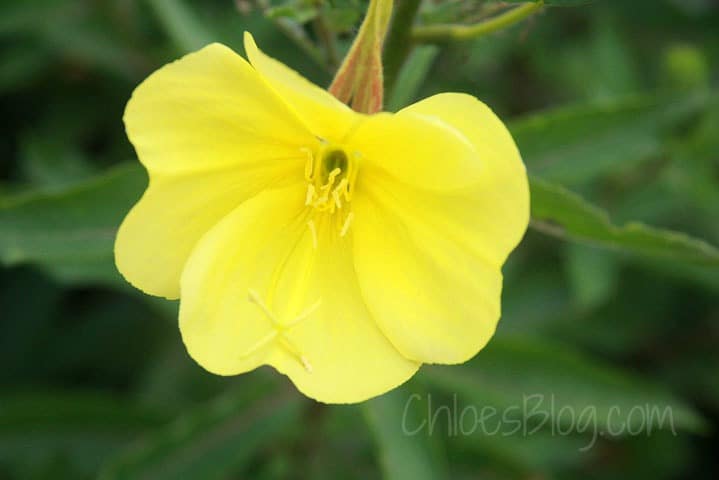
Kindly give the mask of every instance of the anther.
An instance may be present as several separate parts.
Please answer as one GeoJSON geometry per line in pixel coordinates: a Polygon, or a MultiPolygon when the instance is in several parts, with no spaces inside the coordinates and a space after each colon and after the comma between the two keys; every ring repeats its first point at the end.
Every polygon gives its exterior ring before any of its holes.
{"type": "Polygon", "coordinates": [[[340,168],[335,168],[329,173],[327,181],[328,182],[324,185],[328,188],[332,188],[331,187],[334,183],[335,178],[341,174],[342,172],[340,168]]]}
{"type": "Polygon", "coordinates": [[[290,354],[296,358],[303,366],[308,373],[312,373],[313,370],[311,365],[307,358],[302,354],[300,352],[290,340],[283,336],[279,338],[280,345],[290,354]]]}
{"type": "Polygon", "coordinates": [[[305,164],[305,168],[304,173],[306,181],[311,181],[312,175],[314,168],[314,157],[311,150],[307,147],[303,147],[299,149],[301,152],[306,154],[307,158],[307,162],[305,164]]]}
{"type": "Polygon", "coordinates": [[[300,356],[300,361],[307,372],[307,373],[311,374],[313,371],[313,369],[311,365],[305,356],[300,356]]]}

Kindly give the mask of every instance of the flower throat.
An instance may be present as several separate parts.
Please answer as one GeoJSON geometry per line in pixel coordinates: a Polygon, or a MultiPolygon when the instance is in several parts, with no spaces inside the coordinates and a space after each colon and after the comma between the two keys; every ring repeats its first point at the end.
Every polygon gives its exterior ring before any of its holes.
{"type": "MultiPolygon", "coordinates": [[[[305,168],[305,179],[307,183],[307,189],[305,205],[312,208],[314,214],[324,213],[333,214],[345,208],[351,201],[357,170],[357,160],[358,154],[350,155],[342,148],[328,143],[323,143],[317,152],[308,152],[305,168]]],[[[346,215],[339,228],[340,236],[344,236],[347,232],[354,214],[350,211],[346,215]]],[[[314,243],[316,247],[316,227],[314,219],[315,215],[309,220],[308,226],[312,232],[314,243]]]]}

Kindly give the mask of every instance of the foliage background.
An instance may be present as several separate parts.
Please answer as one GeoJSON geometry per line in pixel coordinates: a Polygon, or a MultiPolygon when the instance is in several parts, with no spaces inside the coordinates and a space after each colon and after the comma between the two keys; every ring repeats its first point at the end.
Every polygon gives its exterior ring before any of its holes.
{"type": "MultiPolygon", "coordinates": [[[[241,52],[241,32],[250,29],[264,49],[325,86],[331,78],[328,70],[286,35],[302,27],[312,40],[318,12],[336,39],[337,52],[345,50],[365,5],[358,0],[323,3],[295,1],[260,6],[246,1],[108,0],[0,1],[0,112],[3,123],[0,160],[0,479],[49,479],[306,478],[715,478],[718,470],[719,376],[719,253],[708,244],[719,244],[719,28],[719,8],[713,0],[604,1],[546,10],[519,25],[483,38],[416,49],[388,99],[392,109],[440,91],[464,91],[482,98],[509,122],[533,178],[533,226],[505,269],[504,314],[496,337],[476,359],[461,367],[427,367],[405,387],[359,406],[324,406],[300,397],[284,378],[266,369],[230,379],[208,375],[187,357],[178,334],[175,304],[143,296],[124,283],[112,265],[112,241],[117,225],[145,187],[145,177],[123,132],[122,111],[134,87],[155,68],[210,41],[221,41],[241,52]],[[606,415],[614,404],[626,413],[635,405],[671,406],[675,429],[629,420],[635,435],[603,435],[586,451],[592,432],[572,430],[560,436],[548,423],[531,435],[450,434],[444,413],[431,434],[405,435],[401,429],[403,414],[418,423],[441,405],[512,407],[533,393],[555,398],[557,407],[598,408],[598,430],[622,428],[606,415]],[[629,221],[685,232],[694,239],[634,224],[620,229],[629,221]]],[[[423,2],[418,23],[473,21],[495,2],[423,2]]],[[[556,410],[547,413],[553,425],[572,427],[556,410]]]]}

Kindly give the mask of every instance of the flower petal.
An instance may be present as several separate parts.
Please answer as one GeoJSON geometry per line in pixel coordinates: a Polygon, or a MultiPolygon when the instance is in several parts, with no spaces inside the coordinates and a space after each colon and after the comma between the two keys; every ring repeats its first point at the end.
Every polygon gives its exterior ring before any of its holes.
{"type": "Polygon", "coordinates": [[[229,169],[180,175],[153,175],[149,186],[142,198],[127,215],[119,229],[115,243],[115,258],[117,267],[129,283],[150,294],[173,299],[179,297],[181,272],[190,253],[199,239],[221,219],[244,201],[270,185],[277,185],[289,178],[302,179],[304,159],[297,158],[293,165],[288,161],[286,166],[277,162],[264,162],[258,165],[247,165],[242,169],[229,169]]]}
{"type": "Polygon", "coordinates": [[[245,50],[252,65],[265,79],[268,83],[297,113],[312,132],[328,141],[339,142],[361,116],[352,111],[349,107],[338,100],[327,91],[311,83],[295,71],[278,61],[263,53],[257,46],[250,32],[245,32],[244,37],[245,50]]]}
{"type": "MultiPolygon", "coordinates": [[[[353,131],[347,141],[349,150],[358,152],[362,162],[362,172],[381,170],[394,177],[397,181],[433,190],[453,190],[477,182],[483,167],[472,144],[453,127],[433,117],[416,114],[412,112],[401,112],[396,114],[382,113],[368,117],[353,131]]],[[[365,182],[358,180],[358,189],[365,182]]]]}
{"type": "Polygon", "coordinates": [[[471,95],[456,93],[444,93],[427,98],[402,110],[439,119],[459,131],[472,143],[483,166],[478,182],[464,192],[448,198],[445,204],[432,200],[437,210],[456,211],[455,222],[458,228],[470,228],[478,233],[475,244],[501,264],[522,238],[528,226],[530,210],[529,188],[526,170],[516,145],[506,127],[490,108],[471,95]],[[451,202],[466,204],[464,209],[456,208],[451,202]],[[466,216],[461,216],[459,212],[464,212],[466,216]]]}
{"type": "Polygon", "coordinates": [[[138,86],[127,105],[124,118],[128,136],[135,147],[141,162],[152,172],[175,172],[202,171],[232,165],[242,166],[245,162],[255,162],[264,158],[282,158],[296,154],[299,148],[311,146],[316,140],[296,115],[245,60],[230,49],[220,44],[213,44],[159,69],[138,86]]]}
{"type": "Polygon", "coordinates": [[[419,365],[402,357],[375,325],[362,301],[352,268],[351,249],[345,237],[323,235],[320,226],[318,246],[315,250],[303,205],[305,190],[301,188],[289,188],[264,192],[246,202],[223,220],[204,237],[193,252],[182,275],[182,295],[180,313],[180,328],[189,353],[200,365],[217,374],[230,375],[247,371],[267,363],[288,376],[304,394],[321,401],[336,403],[357,402],[387,391],[408,379],[419,365]]]}
{"type": "Polygon", "coordinates": [[[492,336],[499,319],[502,281],[501,266],[526,231],[529,215],[529,197],[525,170],[513,141],[501,123],[486,106],[468,95],[445,94],[432,97],[411,107],[409,111],[438,118],[454,127],[473,143],[482,163],[481,177],[474,184],[452,192],[438,192],[398,183],[389,175],[376,175],[366,179],[353,201],[355,216],[353,227],[355,266],[363,296],[378,325],[403,355],[414,360],[430,363],[461,363],[476,354],[492,336]]]}

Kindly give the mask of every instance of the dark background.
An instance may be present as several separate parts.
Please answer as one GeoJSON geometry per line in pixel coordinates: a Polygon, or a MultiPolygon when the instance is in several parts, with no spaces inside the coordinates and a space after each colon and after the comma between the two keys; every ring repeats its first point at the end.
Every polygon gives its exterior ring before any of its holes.
{"type": "MultiPolygon", "coordinates": [[[[221,41],[241,52],[242,31],[251,30],[262,48],[322,85],[329,84],[331,67],[315,61],[282,32],[282,22],[293,22],[315,40],[312,25],[319,11],[338,38],[338,50],[346,49],[366,4],[358,1],[287,2],[268,11],[252,2],[139,0],[0,1],[0,286],[0,479],[78,479],[102,477],[106,479],[303,478],[717,478],[719,409],[719,269],[708,264],[599,248],[592,242],[572,242],[536,221],[505,267],[504,312],[497,336],[479,356],[462,367],[425,367],[407,386],[359,406],[324,406],[302,398],[285,378],[266,368],[239,377],[223,378],[207,374],[186,355],[178,332],[175,304],[142,295],[125,284],[113,268],[111,247],[116,227],[146,185],[121,122],[124,105],[137,84],[157,67],[211,41],[221,41]],[[490,432],[497,426],[460,430],[441,405],[456,415],[489,406],[528,423],[531,433],[490,432]],[[670,421],[659,424],[631,411],[635,407],[670,408],[670,421]],[[549,421],[521,409],[528,397],[539,399],[549,421]],[[403,423],[412,430],[437,412],[437,423],[413,436],[401,431],[403,423]],[[593,411],[597,420],[585,428],[569,414],[593,411]]],[[[615,222],[640,221],[719,244],[719,8],[713,0],[605,1],[573,7],[551,8],[507,30],[474,41],[419,48],[388,98],[392,108],[441,91],[463,91],[480,97],[508,121],[531,173],[565,186],[607,211],[615,222]]],[[[434,23],[479,18],[493,2],[425,2],[417,22],[434,23]]]]}

